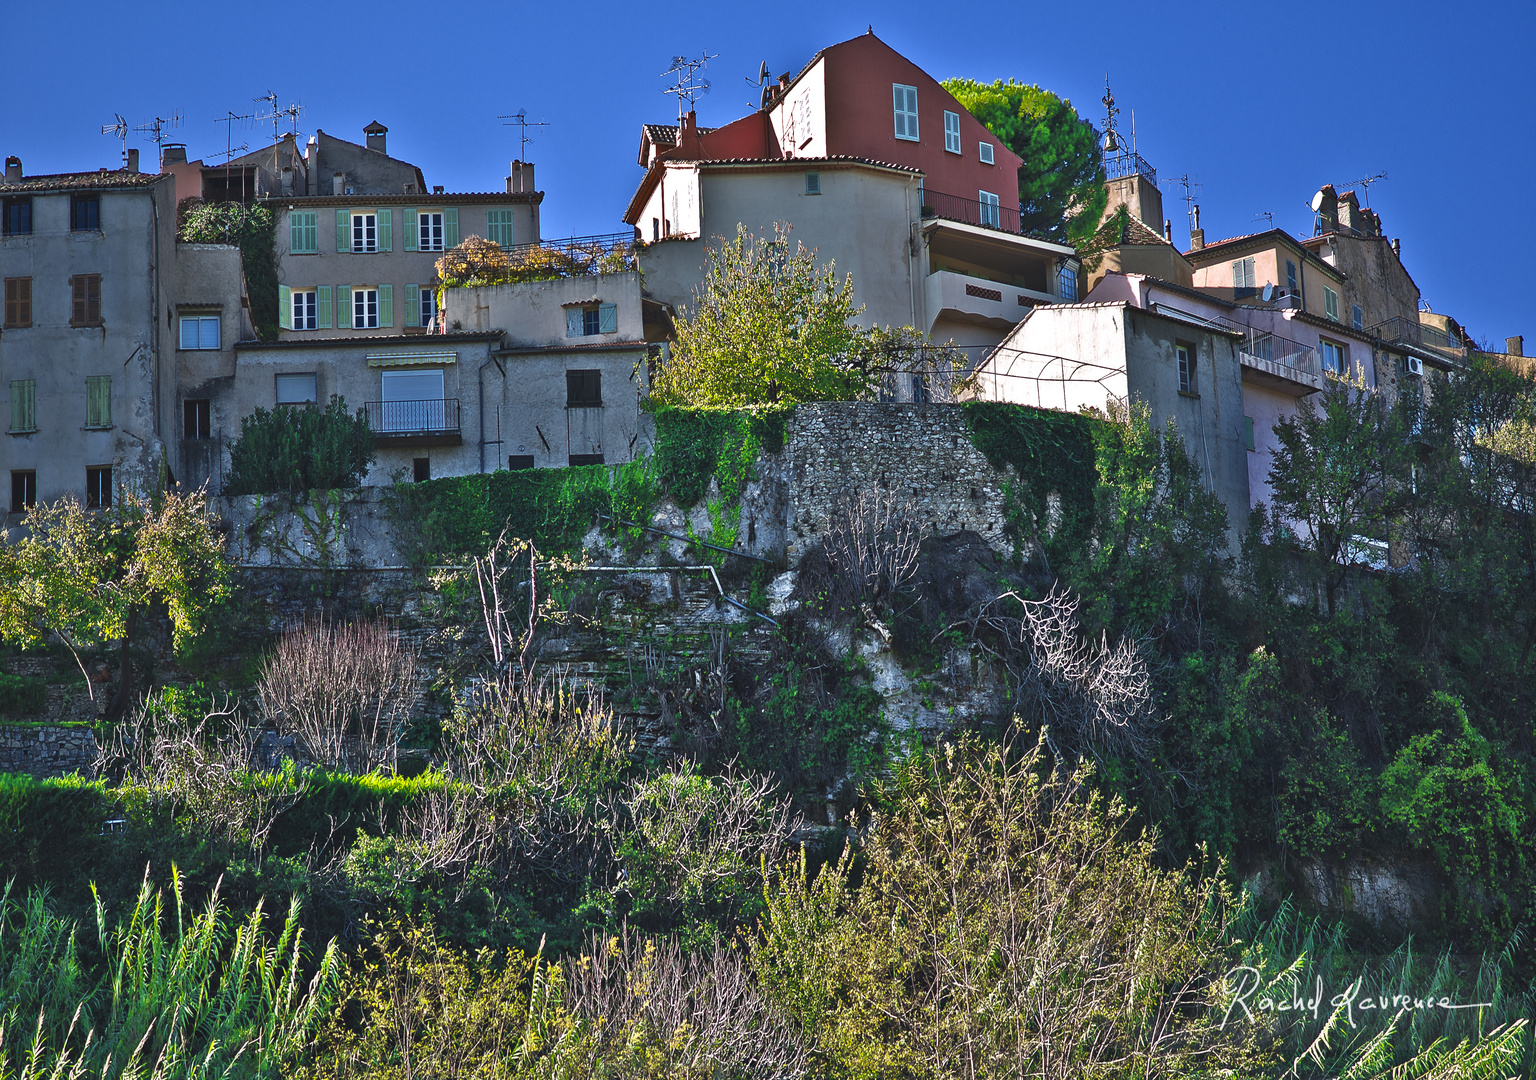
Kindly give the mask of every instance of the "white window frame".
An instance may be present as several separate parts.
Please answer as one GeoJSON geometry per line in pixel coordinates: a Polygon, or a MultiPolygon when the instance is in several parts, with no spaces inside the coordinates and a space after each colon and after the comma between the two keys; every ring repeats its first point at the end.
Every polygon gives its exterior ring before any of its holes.
{"type": "Polygon", "coordinates": [[[429,285],[422,285],[419,290],[419,304],[420,326],[429,327],[437,314],[435,299],[435,289],[429,285]]]}
{"type": "Polygon", "coordinates": [[[919,117],[916,87],[904,84],[893,83],[894,138],[905,141],[919,141],[919,117]]]}
{"type": "Polygon", "coordinates": [[[179,327],[178,350],[217,350],[221,348],[221,320],[219,314],[194,314],[180,316],[179,327]],[[188,330],[192,330],[192,342],[188,343],[188,330]]]}
{"type": "Polygon", "coordinates": [[[299,290],[291,290],[291,330],[313,330],[318,328],[318,321],[317,289],[299,290]]]}
{"type": "Polygon", "coordinates": [[[378,236],[377,213],[353,212],[352,217],[352,253],[374,253],[378,251],[378,236]]]}
{"type": "Polygon", "coordinates": [[[978,155],[981,163],[991,165],[995,164],[994,144],[981,140],[978,145],[978,155]]]}
{"type": "Polygon", "coordinates": [[[417,210],[418,251],[444,251],[443,211],[439,210],[417,210]]]}
{"type": "Polygon", "coordinates": [[[1326,339],[1320,339],[1319,352],[1323,370],[1341,376],[1347,373],[1349,369],[1348,349],[1346,345],[1326,339]],[[1337,361],[1331,361],[1330,356],[1335,357],[1337,361]]]}
{"type": "Polygon", "coordinates": [[[379,326],[378,290],[376,286],[371,288],[363,287],[352,287],[351,294],[353,310],[352,329],[373,329],[379,326]]]}
{"type": "Polygon", "coordinates": [[[960,116],[956,111],[944,110],[945,151],[961,156],[963,147],[960,129],[960,116]]]}
{"type": "Polygon", "coordinates": [[[1197,394],[1196,371],[1196,360],[1195,351],[1192,346],[1180,343],[1176,345],[1176,356],[1178,364],[1179,392],[1187,394],[1197,394]]]}
{"type": "Polygon", "coordinates": [[[318,381],[316,372],[277,373],[274,378],[274,400],[277,405],[292,404],[318,403],[318,381]],[[307,396],[295,396],[291,391],[294,386],[304,386],[307,390],[307,396]],[[290,392],[287,397],[284,397],[284,387],[289,388],[290,392]]]}
{"type": "Polygon", "coordinates": [[[982,224],[994,228],[1000,228],[1000,199],[998,195],[981,189],[979,195],[980,216],[982,224]]]}

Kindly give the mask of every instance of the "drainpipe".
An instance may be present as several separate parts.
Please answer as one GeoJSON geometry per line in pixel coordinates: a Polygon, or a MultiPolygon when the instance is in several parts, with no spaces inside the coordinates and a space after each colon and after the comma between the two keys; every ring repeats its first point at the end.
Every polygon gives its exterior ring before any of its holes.
{"type": "Polygon", "coordinates": [[[486,449],[484,405],[484,375],[485,369],[493,364],[497,365],[505,383],[505,372],[493,354],[486,362],[480,365],[477,374],[478,393],[477,398],[479,450],[479,472],[486,473],[486,449]]]}
{"type": "MultiPolygon", "coordinates": [[[[906,206],[908,217],[907,258],[907,268],[909,280],[909,293],[912,311],[912,326],[918,326],[916,283],[914,272],[915,244],[921,244],[921,212],[916,223],[917,229],[913,232],[913,221],[911,213],[911,203],[912,185],[918,181],[909,179],[905,193],[906,206]]],[[[925,338],[932,327],[922,327],[925,338]]],[[[927,322],[925,310],[923,322],[927,322]]]]}

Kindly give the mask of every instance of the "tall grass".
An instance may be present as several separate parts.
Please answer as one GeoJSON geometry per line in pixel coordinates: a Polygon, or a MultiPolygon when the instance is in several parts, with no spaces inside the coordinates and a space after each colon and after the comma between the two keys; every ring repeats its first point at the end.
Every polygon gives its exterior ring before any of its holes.
{"type": "Polygon", "coordinates": [[[83,944],[77,924],[52,914],[45,893],[35,891],[23,901],[13,900],[8,887],[0,897],[0,1080],[59,1080],[88,1076],[105,1080],[181,1080],[280,1076],[291,1069],[336,998],[340,969],[334,943],[326,948],[312,977],[305,979],[298,903],[291,904],[282,929],[275,938],[265,929],[262,904],[238,918],[225,911],[215,893],[201,911],[188,910],[179,877],[173,873],[172,903],[145,883],[131,911],[113,924],[98,895],[95,942],[83,944]]]}

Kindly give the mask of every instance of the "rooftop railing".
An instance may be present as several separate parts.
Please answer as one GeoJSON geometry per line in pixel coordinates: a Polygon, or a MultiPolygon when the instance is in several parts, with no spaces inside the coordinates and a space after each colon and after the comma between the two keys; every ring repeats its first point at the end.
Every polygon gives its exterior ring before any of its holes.
{"type": "Polygon", "coordinates": [[[1138,175],[1145,177],[1155,186],[1157,182],[1156,171],[1136,153],[1129,151],[1121,151],[1114,154],[1105,154],[1103,161],[1106,180],[1113,180],[1138,175]]]}
{"type": "Polygon", "coordinates": [[[1022,236],[1022,228],[1019,210],[994,203],[987,203],[925,188],[922,193],[922,217],[927,218],[940,218],[1022,236]]]}
{"type": "Polygon", "coordinates": [[[1366,332],[1387,342],[1394,342],[1428,348],[1456,359],[1464,358],[1467,350],[1464,342],[1440,329],[1403,316],[1396,316],[1368,328],[1366,332]]]}
{"type": "Polygon", "coordinates": [[[633,269],[635,265],[636,236],[633,229],[623,232],[570,237],[517,245],[505,249],[515,269],[535,268],[548,271],[558,276],[578,276],[618,272],[633,269]]]}

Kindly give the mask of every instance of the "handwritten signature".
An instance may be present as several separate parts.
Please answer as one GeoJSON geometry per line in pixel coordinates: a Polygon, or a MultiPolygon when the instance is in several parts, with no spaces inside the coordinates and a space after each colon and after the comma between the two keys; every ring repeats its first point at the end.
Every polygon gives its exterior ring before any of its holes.
{"type": "Polygon", "coordinates": [[[1220,1028],[1224,1029],[1236,1009],[1241,1008],[1243,1017],[1250,1021],[1257,1019],[1255,1014],[1308,1013],[1315,1021],[1325,1000],[1331,1010],[1345,1009],[1349,1026],[1356,1027],[1355,1012],[1394,1011],[1462,1010],[1492,1007],[1492,1002],[1453,1003],[1449,997],[1422,996],[1380,993],[1365,996],[1364,977],[1358,978],[1344,991],[1328,997],[1321,976],[1317,978],[1310,996],[1298,987],[1278,996],[1272,993],[1258,995],[1263,982],[1261,971],[1252,967],[1239,965],[1227,973],[1227,981],[1236,980],[1236,991],[1224,1014],[1220,1028]]]}

